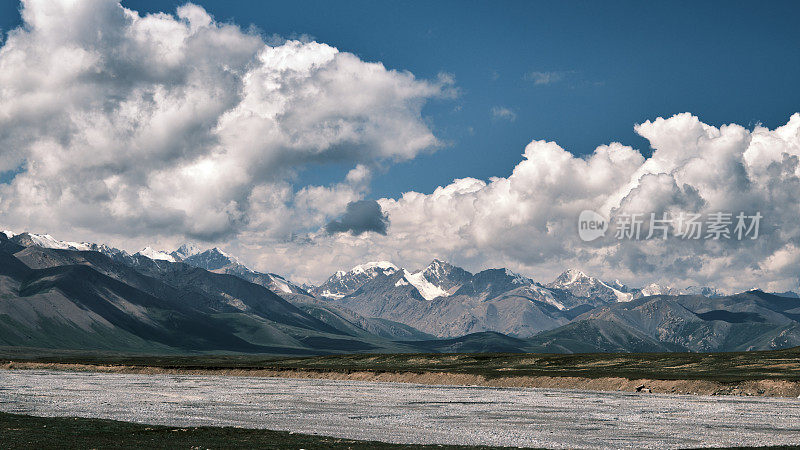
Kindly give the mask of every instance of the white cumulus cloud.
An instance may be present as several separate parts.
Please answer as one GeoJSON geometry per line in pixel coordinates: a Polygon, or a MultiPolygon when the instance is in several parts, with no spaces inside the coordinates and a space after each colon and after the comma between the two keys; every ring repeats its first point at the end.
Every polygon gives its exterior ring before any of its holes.
{"type": "Polygon", "coordinates": [[[394,71],[319,42],[286,41],[276,46],[267,45],[261,36],[232,24],[216,22],[203,8],[189,3],[172,13],[142,15],[111,0],[64,1],[25,0],[22,7],[23,26],[10,32],[0,51],[0,172],[21,171],[9,184],[0,185],[0,215],[12,227],[113,236],[184,236],[213,239],[253,230],[281,234],[291,225],[325,223],[325,214],[338,215],[347,203],[363,196],[371,165],[410,159],[439,145],[420,111],[430,98],[450,95],[452,80],[444,78],[430,81],[416,79],[411,73],[394,71]],[[307,164],[350,163],[356,169],[338,185],[293,189],[290,179],[307,164]],[[290,220],[274,226],[266,216],[294,206],[301,202],[307,210],[288,214],[290,220]]]}
{"type": "MultiPolygon", "coordinates": [[[[778,128],[708,125],[689,113],[642,122],[634,128],[654,148],[651,157],[618,142],[599,146],[589,156],[577,157],[554,142],[531,141],[511,174],[486,180],[463,178],[429,192],[407,192],[397,198],[377,198],[378,209],[367,196],[372,177],[388,164],[411,159],[440,145],[420,111],[430,99],[454,95],[454,77],[446,74],[426,81],[312,40],[270,40],[230,23],[219,23],[199,6],[188,4],[171,13],[142,15],[111,0],[26,0],[22,8],[23,27],[10,31],[0,50],[0,172],[8,182],[0,185],[0,218],[5,228],[53,233],[70,240],[94,240],[124,247],[173,245],[186,238],[215,241],[258,269],[284,273],[302,281],[321,281],[334,270],[371,260],[388,260],[414,269],[439,256],[472,269],[506,267],[546,281],[568,266],[634,284],[662,281],[679,285],[704,284],[735,291],[757,286],[776,291],[798,289],[800,242],[800,113],[778,128]],[[578,238],[577,217],[588,208],[616,221],[624,214],[741,212],[763,214],[758,240],[618,240],[611,234],[586,244],[578,238]],[[326,225],[345,216],[349,205],[368,205],[380,214],[380,232],[326,232],[326,225]],[[295,186],[296,175],[306,167],[332,163],[352,169],[342,179],[323,186],[295,186]]],[[[558,82],[565,73],[536,72],[527,77],[537,85],[558,82]]],[[[514,112],[497,106],[494,116],[513,120],[514,112]]]]}
{"type": "MultiPolygon", "coordinates": [[[[800,114],[793,115],[785,125],[773,130],[758,126],[750,130],[736,124],[713,128],[689,113],[645,122],[634,127],[655,149],[649,159],[633,148],[617,143],[600,146],[589,156],[576,157],[553,142],[533,141],[525,149],[522,160],[507,177],[487,180],[459,179],[430,193],[408,192],[401,197],[378,200],[390,221],[387,236],[318,236],[287,253],[307,259],[319,254],[322,271],[308,265],[299,272],[322,278],[329,267],[344,267],[370,258],[389,259],[411,268],[424,265],[433,257],[445,257],[474,270],[490,267],[509,267],[547,282],[566,267],[576,267],[610,279],[618,278],[637,286],[656,280],[681,286],[712,285],[733,292],[757,287],[777,291],[798,289],[800,246],[800,114]],[[596,210],[614,221],[626,213],[661,214],[699,213],[705,216],[717,212],[762,214],[758,239],[682,239],[618,240],[613,232],[594,242],[582,242],[577,232],[577,219],[581,210],[596,210]]],[[[642,237],[647,235],[646,223],[642,237]]]]}

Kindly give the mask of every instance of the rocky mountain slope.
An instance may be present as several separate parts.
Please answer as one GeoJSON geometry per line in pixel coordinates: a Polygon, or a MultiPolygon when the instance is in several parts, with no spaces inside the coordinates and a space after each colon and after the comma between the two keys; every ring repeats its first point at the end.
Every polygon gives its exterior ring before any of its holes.
{"type": "Polygon", "coordinates": [[[621,302],[629,301],[633,299],[633,294],[620,290],[621,286],[619,284],[615,287],[598,279],[591,277],[576,269],[568,269],[552,282],[546,285],[547,288],[568,292],[575,297],[596,299],[606,303],[621,302]]]}
{"type": "Polygon", "coordinates": [[[222,273],[236,276],[240,278],[267,288],[278,294],[299,294],[310,295],[306,290],[279,275],[271,273],[262,273],[251,270],[234,257],[217,248],[204,251],[199,251],[181,260],[183,263],[210,271],[216,273],[222,273]]]}
{"type": "MultiPolygon", "coordinates": [[[[407,340],[430,339],[431,335],[421,332],[407,325],[380,318],[367,318],[345,308],[322,301],[302,287],[274,273],[261,273],[250,269],[233,256],[217,248],[203,250],[195,244],[185,243],[173,252],[160,251],[149,247],[133,254],[106,246],[89,243],[78,244],[59,241],[49,236],[32,235],[27,232],[21,235],[13,236],[11,240],[26,245],[30,245],[32,249],[48,249],[52,250],[65,249],[89,251],[95,251],[107,256],[115,262],[133,269],[126,274],[129,279],[142,271],[156,278],[163,276],[167,284],[176,280],[170,277],[179,277],[173,264],[178,262],[214,273],[231,275],[241,279],[264,287],[311,315],[336,328],[357,335],[373,335],[386,339],[403,341],[407,340]]],[[[374,263],[359,266],[353,269],[354,273],[340,279],[349,279],[351,283],[358,283],[359,279],[366,280],[378,273],[394,270],[389,263],[374,263]]],[[[42,258],[42,251],[36,251],[42,258]]],[[[94,258],[94,264],[99,262],[94,258]]],[[[54,262],[45,264],[59,264],[54,262]]]]}
{"type": "Polygon", "coordinates": [[[313,354],[348,351],[409,351],[413,348],[397,344],[364,330],[356,332],[335,327],[303,311],[264,287],[231,275],[215,273],[185,264],[141,259],[133,266],[122,264],[99,252],[21,246],[0,236],[0,341],[0,345],[73,349],[109,349],[134,352],[194,352],[223,351],[283,354],[313,354]]]}
{"type": "Polygon", "coordinates": [[[435,259],[429,266],[413,274],[403,269],[388,275],[375,276],[352,293],[330,301],[368,317],[377,317],[403,323],[430,334],[440,337],[454,337],[477,332],[494,331],[519,337],[530,337],[539,332],[563,325],[584,309],[574,311],[562,305],[568,304],[578,307],[585,304],[567,292],[553,292],[524,277],[504,269],[491,269],[474,274],[435,259]],[[438,291],[440,295],[429,295],[438,291]]]}
{"type": "Polygon", "coordinates": [[[536,336],[532,342],[544,351],[690,351],[700,352],[766,350],[800,346],[800,303],[795,299],[768,294],[759,290],[735,295],[712,298],[695,295],[680,296],[662,295],[641,298],[629,302],[604,305],[579,316],[567,325],[536,336]]]}
{"type": "Polygon", "coordinates": [[[320,297],[332,299],[338,299],[350,294],[367,282],[380,275],[390,275],[397,272],[398,268],[392,263],[385,261],[378,261],[376,262],[370,262],[360,265],[354,267],[348,271],[338,271],[313,290],[313,294],[320,297]]]}
{"type": "Polygon", "coordinates": [[[320,286],[301,286],[275,274],[256,272],[218,248],[203,250],[188,243],[169,253],[148,248],[132,254],[100,244],[59,241],[50,235],[0,233],[3,266],[0,275],[0,345],[22,345],[58,348],[113,348],[134,351],[236,351],[278,353],[304,353],[370,351],[454,351],[461,349],[558,352],[707,351],[770,349],[800,345],[800,305],[794,292],[778,296],[755,291],[727,297],[710,287],[677,288],[655,284],[632,289],[617,281],[608,283],[571,268],[546,285],[505,269],[488,269],[474,274],[439,259],[414,272],[385,261],[368,263],[334,274],[320,286]],[[213,326],[211,335],[198,331],[213,326]]]}

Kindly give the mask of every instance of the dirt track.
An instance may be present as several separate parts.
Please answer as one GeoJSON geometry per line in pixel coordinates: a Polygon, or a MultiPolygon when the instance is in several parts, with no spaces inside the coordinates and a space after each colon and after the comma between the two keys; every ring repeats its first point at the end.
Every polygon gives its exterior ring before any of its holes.
{"type": "Polygon", "coordinates": [[[615,377],[587,378],[583,377],[517,376],[486,378],[480,375],[433,372],[416,373],[410,372],[380,372],[358,371],[353,372],[247,369],[196,370],[117,365],[99,365],[23,362],[8,362],[0,365],[1,370],[42,369],[114,373],[157,374],[180,374],[294,378],[409,383],[431,385],[457,385],[499,387],[517,387],[616,391],[664,393],[700,395],[729,395],[795,397],[800,397],[800,382],[777,380],[754,380],[731,384],[702,380],[669,380],[631,379],[615,377]]]}

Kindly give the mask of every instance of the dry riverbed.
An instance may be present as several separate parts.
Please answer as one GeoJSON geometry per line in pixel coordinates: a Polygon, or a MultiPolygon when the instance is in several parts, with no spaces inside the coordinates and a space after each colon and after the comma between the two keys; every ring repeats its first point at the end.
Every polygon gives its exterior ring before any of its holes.
{"type": "Polygon", "coordinates": [[[0,412],[38,417],[84,417],[189,429],[193,427],[230,427],[284,431],[337,438],[405,444],[444,444],[555,448],[695,448],[714,446],[800,445],[800,399],[761,397],[649,394],[580,390],[415,384],[344,380],[180,374],[105,373],[94,371],[28,370],[0,370],[0,412]]]}

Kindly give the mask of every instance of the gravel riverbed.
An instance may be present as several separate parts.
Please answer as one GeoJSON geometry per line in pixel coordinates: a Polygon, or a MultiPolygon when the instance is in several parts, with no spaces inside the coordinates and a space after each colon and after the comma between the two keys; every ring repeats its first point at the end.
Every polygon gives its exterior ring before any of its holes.
{"type": "Polygon", "coordinates": [[[800,400],[783,398],[721,397],[470,386],[442,386],[354,381],[193,375],[155,375],[33,370],[0,370],[0,411],[41,416],[67,416],[90,417],[175,426],[231,426],[279,430],[398,443],[473,444],[564,448],[681,447],[800,444],[800,400]]]}

